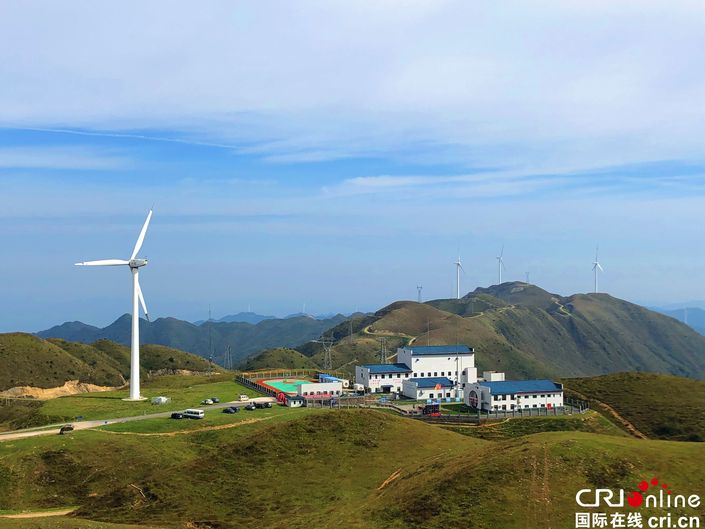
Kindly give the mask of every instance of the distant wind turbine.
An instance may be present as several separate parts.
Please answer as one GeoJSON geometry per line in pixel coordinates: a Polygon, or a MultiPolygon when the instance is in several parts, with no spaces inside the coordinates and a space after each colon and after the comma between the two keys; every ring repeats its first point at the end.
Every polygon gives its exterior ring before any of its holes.
{"type": "Polygon", "coordinates": [[[422,285],[418,285],[417,288],[417,299],[418,303],[421,303],[422,301],[422,291],[423,287],[422,285]]]}
{"type": "Polygon", "coordinates": [[[502,285],[502,274],[503,268],[506,272],[506,268],[503,261],[503,258],[504,244],[501,249],[500,255],[495,258],[498,260],[498,285],[502,285]]]}
{"type": "Polygon", "coordinates": [[[129,266],[132,273],[133,283],[132,310],[132,326],[130,372],[130,396],[128,400],[134,401],[141,400],[140,391],[139,341],[139,305],[140,303],[148,322],[149,318],[145,301],[139,283],[139,268],[147,264],[149,260],[136,257],[141,248],[153,213],[150,209],[129,260],[111,259],[74,263],[78,266],[129,266]]]}
{"type": "Polygon", "coordinates": [[[464,269],[462,266],[461,260],[459,255],[457,260],[454,264],[456,267],[456,299],[460,299],[461,295],[460,294],[461,291],[460,286],[460,277],[461,269],[464,273],[464,269]]]}
{"type": "Polygon", "coordinates": [[[598,285],[598,276],[599,272],[604,272],[603,268],[599,262],[598,257],[598,253],[599,247],[596,247],[596,251],[595,260],[593,263],[593,268],[592,268],[594,275],[594,292],[597,293],[599,292],[598,285]]]}

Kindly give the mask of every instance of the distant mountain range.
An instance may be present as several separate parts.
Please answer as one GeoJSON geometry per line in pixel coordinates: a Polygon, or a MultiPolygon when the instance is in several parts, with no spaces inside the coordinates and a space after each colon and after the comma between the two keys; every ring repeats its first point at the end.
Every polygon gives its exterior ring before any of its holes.
{"type": "MultiPolygon", "coordinates": [[[[226,367],[235,366],[243,359],[252,354],[265,349],[280,347],[293,347],[317,338],[326,330],[346,320],[345,316],[337,315],[328,319],[320,320],[307,316],[297,316],[281,319],[265,319],[255,324],[240,322],[205,322],[200,325],[173,318],[160,318],[152,322],[140,319],[140,338],[143,343],[164,345],[199,355],[208,359],[211,350],[215,362],[226,367]],[[230,347],[229,359],[225,352],[230,347]]],[[[131,315],[125,314],[105,328],[100,328],[80,322],[68,322],[37,333],[41,338],[56,338],[85,343],[91,343],[101,339],[106,339],[129,346],[131,333],[131,315]]]]}
{"type": "MultiPolygon", "coordinates": [[[[409,301],[396,302],[371,315],[352,318],[353,332],[351,337],[349,322],[342,323],[325,334],[336,341],[332,349],[333,368],[351,372],[356,364],[380,361],[382,348],[386,348],[388,361],[393,361],[397,346],[409,344],[445,344],[463,343],[475,347],[478,368],[506,371],[510,377],[554,377],[594,375],[622,371],[647,371],[672,374],[705,379],[705,338],[690,327],[672,318],[606,294],[579,294],[563,297],[526,283],[512,282],[485,288],[479,288],[460,299],[441,299],[420,304],[409,301]]],[[[296,349],[322,366],[323,349],[320,343],[308,343],[296,349]]],[[[285,364],[284,354],[296,355],[280,350],[275,358],[285,364]]],[[[266,366],[256,357],[249,360],[249,365],[266,366]]],[[[287,360],[293,364],[301,361],[297,356],[287,360]]]]}
{"type": "Polygon", "coordinates": [[[699,333],[705,336],[705,309],[694,307],[684,307],[675,309],[654,308],[653,310],[671,317],[689,326],[699,333]]]}
{"type": "Polygon", "coordinates": [[[254,325],[266,320],[278,319],[274,316],[261,315],[253,312],[238,312],[240,313],[225,316],[219,319],[201,320],[194,322],[195,325],[201,325],[207,321],[211,321],[215,323],[248,323],[254,325]]]}

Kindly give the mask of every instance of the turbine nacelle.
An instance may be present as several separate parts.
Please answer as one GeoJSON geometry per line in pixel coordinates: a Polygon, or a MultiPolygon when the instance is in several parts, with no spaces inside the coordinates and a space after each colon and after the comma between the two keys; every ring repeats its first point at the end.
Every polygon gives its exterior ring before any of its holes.
{"type": "Polygon", "coordinates": [[[147,265],[148,261],[147,259],[130,259],[129,264],[130,268],[138,268],[147,265]]]}

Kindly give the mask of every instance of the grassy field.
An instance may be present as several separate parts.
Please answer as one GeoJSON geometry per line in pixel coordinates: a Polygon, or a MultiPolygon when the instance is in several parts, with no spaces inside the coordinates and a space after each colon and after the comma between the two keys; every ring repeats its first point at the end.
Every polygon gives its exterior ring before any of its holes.
{"type": "Polygon", "coordinates": [[[506,440],[538,433],[558,431],[578,431],[620,436],[628,436],[625,432],[597,412],[591,411],[583,414],[551,416],[546,417],[516,418],[494,422],[485,423],[480,426],[449,426],[444,428],[464,435],[489,440],[506,440]]]}
{"type": "Polygon", "coordinates": [[[233,381],[229,377],[185,376],[167,376],[153,379],[144,385],[142,393],[148,400],[141,402],[130,402],[122,400],[129,395],[129,390],[93,393],[55,399],[47,401],[40,407],[39,412],[48,417],[70,417],[82,416],[87,420],[146,414],[197,406],[206,398],[217,397],[223,402],[238,400],[240,393],[253,397],[262,395],[233,381]],[[161,395],[168,396],[172,400],[166,405],[152,405],[149,398],[161,395]]]}
{"type": "Polygon", "coordinates": [[[693,441],[705,441],[705,382],[696,380],[672,376],[642,373],[619,373],[596,377],[568,379],[563,381],[568,389],[576,391],[593,401],[593,408],[611,416],[594,401],[597,400],[610,406],[620,415],[629,421],[640,431],[651,438],[693,441]]]}
{"type": "Polygon", "coordinates": [[[695,493],[705,487],[705,444],[638,440],[622,436],[591,433],[579,429],[614,431],[597,413],[582,417],[583,425],[573,424],[577,417],[517,419],[498,426],[505,431],[486,440],[372,410],[319,410],[276,408],[231,416],[214,415],[203,421],[145,421],[149,431],[119,431],[124,425],[62,437],[54,436],[0,444],[0,509],[19,510],[80,505],[76,520],[55,519],[23,525],[14,520],[0,520],[0,527],[84,528],[123,529],[127,527],[81,521],[87,519],[157,527],[240,528],[366,528],[486,528],[569,527],[574,521],[576,491],[585,487],[633,487],[642,479],[657,475],[667,480],[676,493],[695,493]],[[161,423],[179,429],[183,423],[188,432],[161,431],[161,423]],[[538,429],[556,429],[576,429],[527,435],[538,429]]]}
{"type": "Polygon", "coordinates": [[[169,411],[179,410],[200,405],[201,401],[207,398],[218,397],[224,402],[238,399],[240,394],[246,394],[251,397],[262,396],[259,393],[234,382],[229,374],[209,376],[163,376],[150,379],[143,384],[142,393],[145,397],[164,395],[172,399],[167,405],[152,405],[149,399],[141,402],[129,402],[122,400],[128,396],[128,390],[89,393],[38,402],[18,400],[0,401],[0,431],[73,421],[80,416],[86,420],[105,419],[148,414],[169,411]]]}

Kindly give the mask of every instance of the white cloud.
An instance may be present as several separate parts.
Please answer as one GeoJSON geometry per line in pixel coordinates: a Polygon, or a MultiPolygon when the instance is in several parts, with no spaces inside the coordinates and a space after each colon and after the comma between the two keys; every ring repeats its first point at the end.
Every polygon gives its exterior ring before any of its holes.
{"type": "Polygon", "coordinates": [[[537,164],[547,159],[594,166],[650,159],[682,158],[702,154],[705,111],[701,103],[705,85],[705,70],[700,68],[699,51],[705,47],[705,6],[699,2],[463,2],[398,2],[210,2],[196,6],[185,2],[129,2],[120,6],[92,2],[7,4],[0,14],[0,121],[1,125],[80,127],[107,130],[169,130],[187,134],[191,140],[226,146],[240,142],[273,161],[287,162],[394,153],[409,145],[454,147],[453,161],[468,164],[537,164]]]}
{"type": "Polygon", "coordinates": [[[8,147],[0,148],[0,169],[64,169],[87,170],[110,170],[126,168],[129,164],[129,159],[101,149],[95,149],[84,147],[68,146],[56,147],[8,147]]]}

